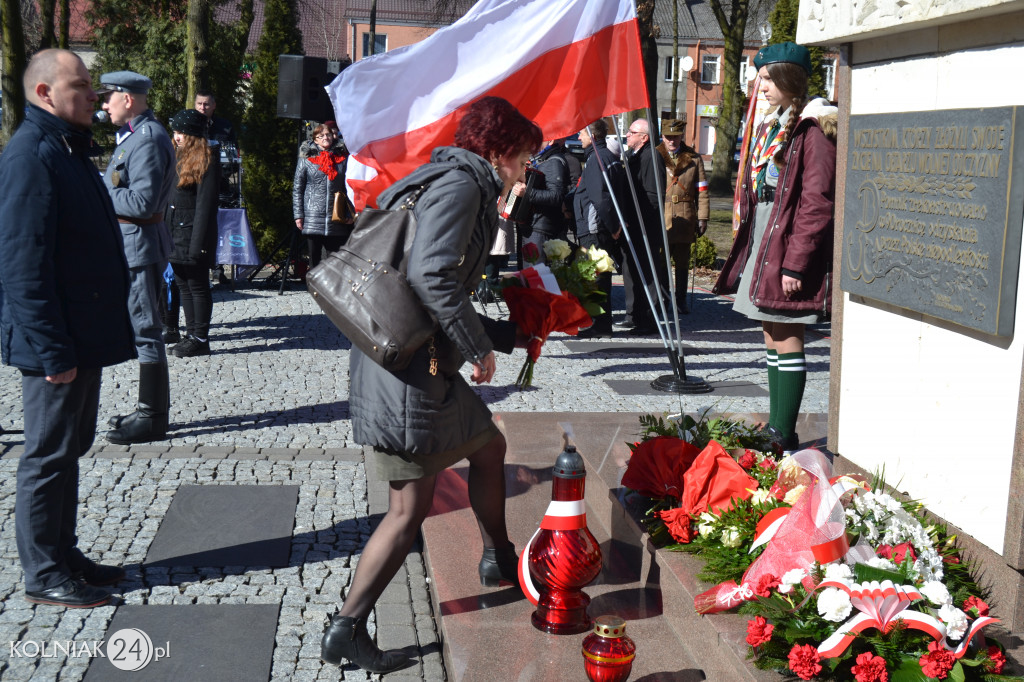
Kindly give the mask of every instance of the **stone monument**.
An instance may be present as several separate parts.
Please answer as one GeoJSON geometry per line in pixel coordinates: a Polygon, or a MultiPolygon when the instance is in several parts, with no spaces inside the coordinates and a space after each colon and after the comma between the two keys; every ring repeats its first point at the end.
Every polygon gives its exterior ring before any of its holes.
{"type": "Polygon", "coordinates": [[[1024,626],[1024,447],[1022,385],[1024,296],[1020,295],[1022,225],[1024,221],[1024,142],[1021,125],[1024,112],[1024,0],[801,0],[797,42],[839,47],[838,90],[846,98],[840,102],[829,439],[829,448],[869,472],[884,470],[887,481],[962,531],[961,540],[982,563],[1000,615],[1015,632],[1024,626]]]}

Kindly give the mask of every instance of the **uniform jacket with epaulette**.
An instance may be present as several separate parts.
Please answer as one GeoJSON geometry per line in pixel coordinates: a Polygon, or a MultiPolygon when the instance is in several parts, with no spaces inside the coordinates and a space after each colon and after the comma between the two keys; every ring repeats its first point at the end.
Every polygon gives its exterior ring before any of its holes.
{"type": "Polygon", "coordinates": [[[710,215],[710,200],[707,191],[699,191],[699,183],[706,183],[705,169],[702,157],[692,148],[682,145],[677,156],[673,159],[663,143],[658,146],[657,150],[665,164],[666,187],[664,209],[669,243],[676,244],[694,243],[697,239],[697,220],[708,220],[710,215]]]}
{"type": "Polygon", "coordinates": [[[117,132],[118,142],[104,175],[104,181],[108,189],[120,222],[126,256],[130,267],[140,267],[153,264],[166,265],[171,249],[170,233],[162,220],[176,179],[174,147],[168,134],[150,109],[134,118],[117,132]]]}

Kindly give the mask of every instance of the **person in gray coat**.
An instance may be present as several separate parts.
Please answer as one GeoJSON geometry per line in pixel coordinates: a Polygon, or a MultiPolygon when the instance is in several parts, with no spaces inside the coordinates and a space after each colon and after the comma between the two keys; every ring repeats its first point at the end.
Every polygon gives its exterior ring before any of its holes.
{"type": "Polygon", "coordinates": [[[469,293],[479,280],[498,228],[497,199],[522,176],[529,158],[541,145],[541,130],[502,98],[486,97],[469,106],[455,133],[455,147],[438,147],[429,162],[379,197],[379,206],[393,210],[420,187],[425,187],[414,208],[417,227],[409,258],[408,281],[440,326],[431,341],[417,351],[408,369],[387,372],[354,347],[350,357],[350,407],[355,441],[372,447],[379,475],[390,482],[389,510],[365,546],[343,606],[330,620],[322,641],[321,658],[336,665],[344,658],[371,672],[388,672],[406,665],[407,658],[397,651],[381,652],[368,636],[364,621],[404,560],[432,503],[436,474],[459,460],[469,460],[469,501],[478,522],[484,550],[478,569],[482,584],[495,587],[501,580],[516,582],[517,556],[506,529],[504,463],[506,444],[485,404],[459,372],[465,362],[472,364],[472,380],[478,384],[491,382],[495,369],[494,349],[508,352],[525,341],[514,323],[489,319],[474,312],[469,293]]]}
{"type": "Polygon", "coordinates": [[[148,77],[129,71],[119,71],[101,75],[103,106],[113,124],[121,126],[116,135],[117,144],[103,178],[119,220],[131,278],[129,308],[140,365],[137,409],[131,415],[113,417],[107,422],[114,428],[106,433],[106,439],[115,444],[141,443],[165,439],[168,426],[169,400],[169,381],[167,361],[162,332],[160,288],[171,249],[170,233],[164,222],[164,215],[175,180],[175,154],[169,135],[148,107],[147,95],[153,83],[148,77]]]}
{"type": "Polygon", "coordinates": [[[335,146],[337,135],[332,127],[326,124],[320,124],[313,130],[313,142],[304,142],[301,146],[293,184],[293,212],[296,228],[302,231],[309,245],[309,267],[313,269],[320,261],[324,250],[331,252],[338,250],[346,241],[352,230],[352,224],[332,220],[334,196],[339,192],[345,192],[345,167],[347,156],[342,149],[335,146]]]}

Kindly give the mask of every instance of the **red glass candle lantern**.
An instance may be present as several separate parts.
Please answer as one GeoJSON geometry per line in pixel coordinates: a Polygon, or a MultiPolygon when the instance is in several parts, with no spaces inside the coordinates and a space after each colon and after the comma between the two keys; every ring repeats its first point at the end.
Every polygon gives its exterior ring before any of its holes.
{"type": "Polygon", "coordinates": [[[625,682],[630,674],[635,656],[635,644],[625,633],[625,620],[617,616],[601,616],[596,619],[594,629],[583,641],[582,648],[585,669],[588,679],[592,682],[625,682]]]}
{"type": "Polygon", "coordinates": [[[586,524],[584,496],[586,474],[583,459],[571,444],[559,456],[553,469],[552,500],[538,531],[528,547],[528,570],[538,594],[537,607],[532,616],[532,623],[537,629],[554,634],[577,634],[588,630],[592,624],[586,611],[591,599],[581,589],[596,578],[601,569],[602,557],[600,546],[586,524]]]}

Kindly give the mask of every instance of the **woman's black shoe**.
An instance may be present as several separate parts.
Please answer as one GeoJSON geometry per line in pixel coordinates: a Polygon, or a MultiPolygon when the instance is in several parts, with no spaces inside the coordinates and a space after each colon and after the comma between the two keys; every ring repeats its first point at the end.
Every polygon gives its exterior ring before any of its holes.
{"type": "Polygon", "coordinates": [[[772,450],[779,455],[787,455],[799,449],[800,442],[797,434],[793,433],[788,436],[783,436],[781,431],[776,427],[772,426],[768,426],[766,430],[771,441],[772,450]]]}
{"type": "Polygon", "coordinates": [[[518,585],[518,568],[519,558],[516,553],[514,544],[510,543],[505,548],[484,548],[482,557],[479,564],[479,573],[482,586],[489,587],[498,587],[502,581],[518,585]]]}
{"type": "Polygon", "coordinates": [[[340,665],[343,658],[364,670],[374,673],[388,673],[403,667],[408,663],[409,657],[397,651],[382,652],[370,638],[366,626],[365,619],[357,619],[336,614],[330,619],[321,641],[321,660],[334,665],[340,665]]]}

